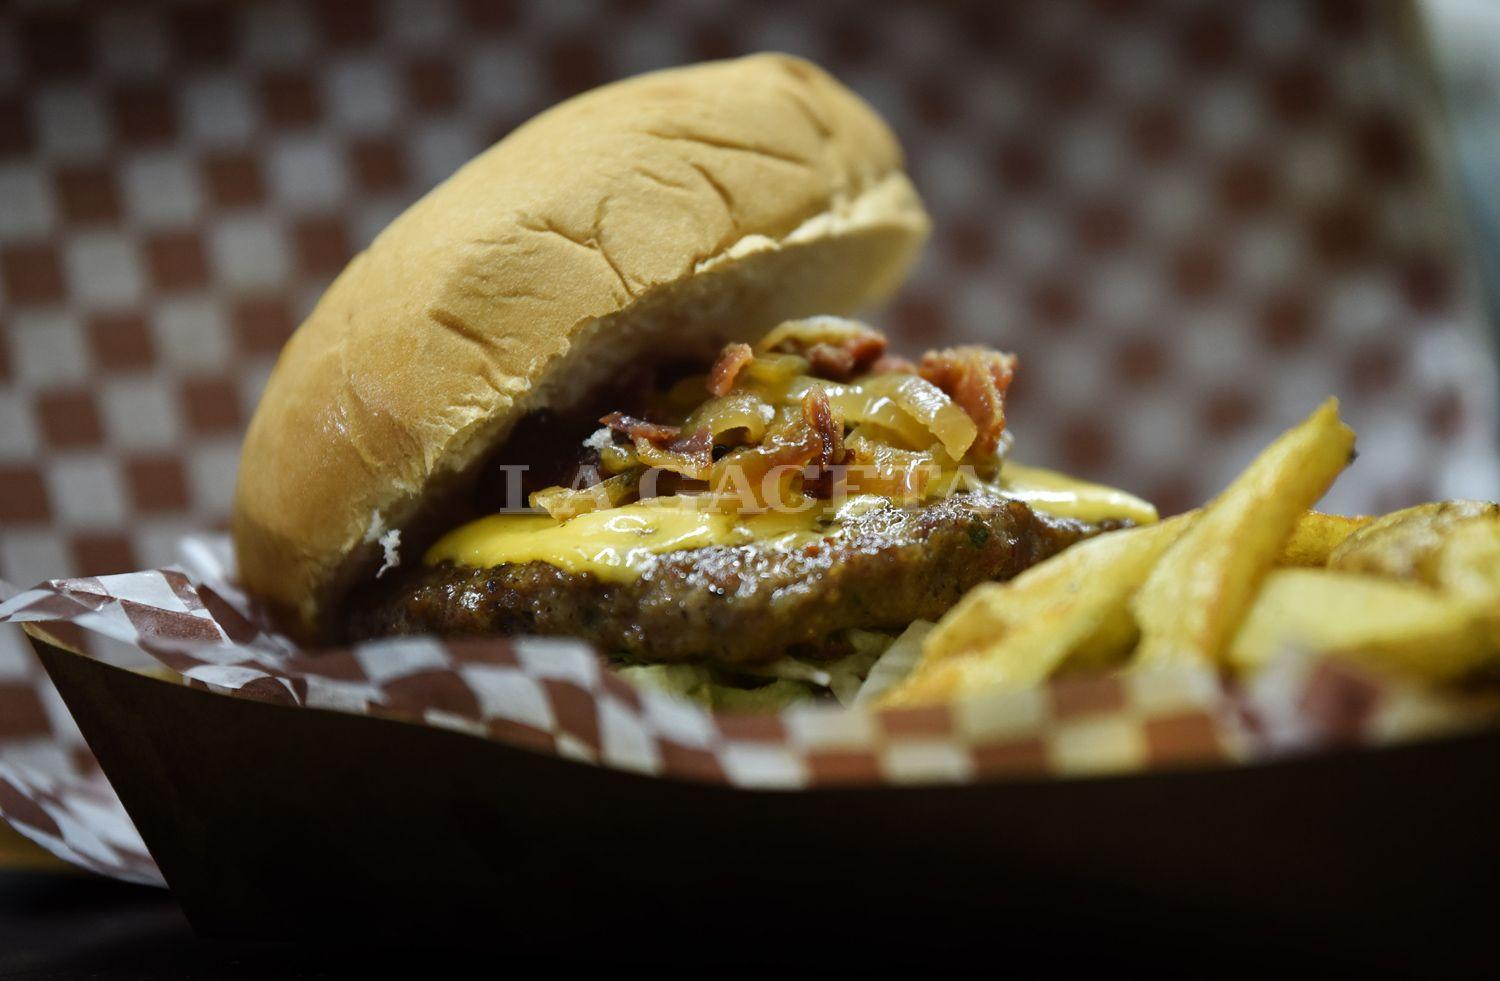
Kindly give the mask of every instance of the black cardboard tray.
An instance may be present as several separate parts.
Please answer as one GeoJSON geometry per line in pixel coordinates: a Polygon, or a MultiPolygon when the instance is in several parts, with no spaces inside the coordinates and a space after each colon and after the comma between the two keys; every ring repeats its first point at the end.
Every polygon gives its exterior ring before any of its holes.
{"type": "Polygon", "coordinates": [[[1494,732],[1390,749],[1330,754],[1262,765],[1105,778],[783,792],[731,789],[617,772],[412,723],[264,703],[192,689],[121,670],[32,639],[43,662],[193,925],[201,935],[363,943],[497,944],[514,953],[670,950],[685,957],[821,945],[838,956],[910,956],[963,948],[992,957],[1024,948],[1195,957],[1205,949],[1242,966],[1248,957],[1320,956],[1387,967],[1479,966],[1490,963],[1500,854],[1500,735],[1494,732]]]}

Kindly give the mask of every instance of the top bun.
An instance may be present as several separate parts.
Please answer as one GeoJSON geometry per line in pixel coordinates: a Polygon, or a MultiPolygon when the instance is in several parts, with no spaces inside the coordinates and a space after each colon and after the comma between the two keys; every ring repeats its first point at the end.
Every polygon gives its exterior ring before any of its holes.
{"type": "Polygon", "coordinates": [[[249,428],[240,463],[232,526],[243,585],[303,641],[331,638],[340,602],[380,566],[382,536],[409,526],[452,494],[528,412],[574,404],[624,365],[655,352],[711,349],[731,339],[751,339],[785,318],[850,312],[887,296],[901,281],[929,228],[924,209],[903,172],[900,148],[886,125],[865,103],[816,66],[789,56],[767,54],[646,74],[580,95],[541,114],[471,161],[402,214],[340,274],[283,350],[249,428]]]}

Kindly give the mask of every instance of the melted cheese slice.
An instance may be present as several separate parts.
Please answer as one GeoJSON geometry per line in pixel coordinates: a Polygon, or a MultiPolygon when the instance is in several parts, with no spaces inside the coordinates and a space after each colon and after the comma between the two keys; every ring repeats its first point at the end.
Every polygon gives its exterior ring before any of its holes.
{"type": "MultiPolygon", "coordinates": [[[[791,548],[837,534],[840,514],[818,507],[799,512],[770,512],[752,515],[729,514],[693,506],[693,499],[668,497],[585,513],[561,523],[544,514],[495,514],[464,525],[439,540],[424,557],[429,564],[446,560],[478,568],[502,564],[543,561],[573,573],[587,572],[612,581],[628,581],[656,554],[715,545],[738,545],[756,542],[771,547],[791,548]]],[[[856,505],[852,498],[845,508],[856,505]]]]}
{"type": "MultiPolygon", "coordinates": [[[[424,556],[427,563],[448,562],[476,568],[535,561],[545,562],[572,573],[589,573],[609,581],[631,581],[656,554],[715,545],[740,545],[755,542],[765,547],[790,549],[840,534],[844,519],[879,504],[878,498],[858,495],[835,508],[813,507],[801,511],[738,515],[695,507],[693,498],[662,498],[586,513],[561,523],[544,514],[495,514],[461,526],[440,539],[424,556]]],[[[1076,480],[1056,472],[1006,463],[997,490],[1047,514],[1093,522],[1119,518],[1147,525],[1158,518],[1150,503],[1119,490],[1076,480]]]]}
{"type": "Polygon", "coordinates": [[[1002,469],[999,490],[1005,495],[1025,502],[1035,510],[1056,516],[1094,522],[1122,518],[1138,524],[1151,524],[1159,520],[1156,508],[1148,502],[1131,494],[1107,486],[1082,481],[1054,471],[1006,462],[1002,469]]]}

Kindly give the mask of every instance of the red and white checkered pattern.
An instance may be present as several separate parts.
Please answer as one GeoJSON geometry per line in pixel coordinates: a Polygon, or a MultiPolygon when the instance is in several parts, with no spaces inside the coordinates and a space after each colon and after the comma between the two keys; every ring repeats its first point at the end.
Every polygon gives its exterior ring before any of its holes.
{"type": "MultiPolygon", "coordinates": [[[[172,570],[49,582],[0,604],[0,622],[26,623],[56,644],[116,662],[167,666],[194,688],[310,709],[387,717],[441,727],[603,767],[745,788],[797,789],[826,786],[955,783],[1026,776],[1083,776],[1258,759],[1330,745],[1373,745],[1484,725],[1494,714],[1373,679],[1341,666],[1291,657],[1259,677],[1249,692],[1231,692],[1213,671],[1188,668],[1063,680],[1035,690],[999,693],[943,707],[882,711],[821,705],[797,706],[777,714],[723,714],[660,692],[634,688],[579,642],[551,640],[401,638],[306,654],[257,625],[211,563],[222,547],[196,543],[206,582],[172,570]]],[[[120,806],[100,778],[60,705],[44,716],[39,706],[56,695],[35,676],[0,688],[0,720],[31,720],[26,732],[0,733],[0,815],[60,857],[109,874],[149,881],[154,871],[120,806]]]]}
{"type": "Polygon", "coordinates": [[[829,706],[796,707],[779,715],[717,713],[665,693],[636,688],[609,670],[587,644],[557,639],[389,639],[333,651],[301,652],[254,620],[218,574],[206,577],[210,585],[173,570],[47,582],[0,605],[0,622],[32,623],[59,644],[122,664],[163,664],[196,688],[292,705],[417,720],[609,767],[752,787],[795,787],[847,782],[925,782],[1017,774],[1071,774],[1147,767],[1184,759],[1221,760],[1246,754],[1240,716],[1211,672],[1181,672],[1068,682],[1043,691],[1006,694],[951,710],[855,711],[829,706]]]}
{"type": "Polygon", "coordinates": [[[336,3],[23,3],[0,9],[0,576],[21,583],[162,565],[185,530],[222,526],[230,505],[238,439],[280,343],[347,258],[407,203],[526,117],[586,86],[663,65],[777,47],[825,64],[882,110],[900,136],[936,220],[937,236],[913,282],[884,320],[906,349],[970,338],[1016,349],[1024,361],[1011,412],[1021,457],[1131,487],[1175,511],[1220,487],[1269,436],[1333,391],[1361,436],[1362,461],[1334,491],[1334,505],[1371,511],[1434,496],[1495,494],[1494,383],[1426,134],[1419,55],[1373,3],[1278,0],[1233,5],[1195,0],[1065,0],[1044,4],[635,2],[493,3],[450,0],[341,0],[336,3]]]}
{"type": "Polygon", "coordinates": [[[62,703],[17,630],[0,631],[0,818],[53,854],[74,865],[116,878],[154,885],[164,884],[142,841],[62,703]]]}

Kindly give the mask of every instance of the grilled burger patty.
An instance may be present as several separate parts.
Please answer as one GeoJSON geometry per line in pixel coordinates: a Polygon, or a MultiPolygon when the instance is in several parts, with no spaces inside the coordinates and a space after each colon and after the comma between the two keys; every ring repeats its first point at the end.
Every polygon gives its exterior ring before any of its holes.
{"type": "Polygon", "coordinates": [[[790,550],[756,545],[706,547],[658,555],[633,582],[611,582],[537,561],[482,569],[443,564],[419,569],[356,604],[355,638],[407,633],[575,636],[592,642],[605,651],[644,661],[711,660],[727,664],[766,662],[783,656],[826,657],[847,653],[837,634],[851,628],[900,630],[916,619],[936,620],[978,582],[1009,578],[1079,540],[1123,523],[1092,524],[1044,515],[1019,501],[966,493],[913,509],[888,503],[845,521],[840,535],[790,550]]]}

